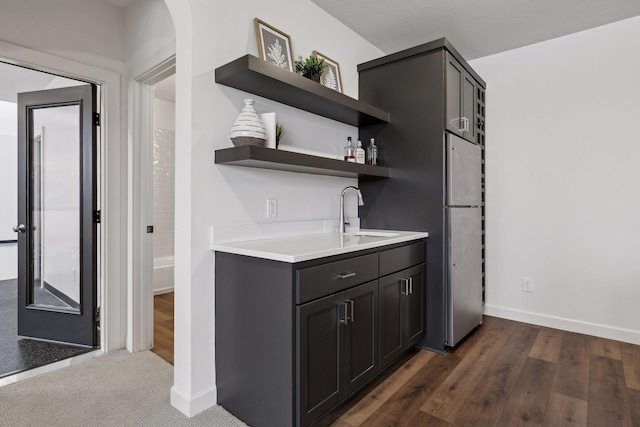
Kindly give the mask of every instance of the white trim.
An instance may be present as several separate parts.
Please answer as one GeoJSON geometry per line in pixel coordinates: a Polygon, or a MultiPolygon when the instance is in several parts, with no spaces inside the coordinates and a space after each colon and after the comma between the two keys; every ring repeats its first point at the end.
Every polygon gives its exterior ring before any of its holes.
{"type": "Polygon", "coordinates": [[[605,325],[537,313],[518,310],[504,307],[485,305],[484,310],[484,314],[488,315],[557,329],[630,343],[640,345],[640,331],[621,328],[605,325]]]}
{"type": "Polygon", "coordinates": [[[75,356],[49,364],[11,375],[6,377],[0,378],[0,387],[16,383],[17,382],[61,369],[69,366],[78,364],[87,360],[104,355],[105,353],[101,350],[97,350],[75,356]]]}
{"type": "Polygon", "coordinates": [[[203,411],[210,408],[216,404],[217,400],[217,389],[215,386],[190,396],[188,396],[174,386],[171,389],[170,404],[188,417],[193,417],[203,411]]]}
{"type": "Polygon", "coordinates": [[[124,304],[124,299],[126,288],[126,253],[123,244],[126,238],[126,228],[123,223],[125,210],[122,184],[126,181],[121,166],[125,164],[124,152],[121,148],[121,95],[120,74],[115,72],[0,41],[0,59],[9,63],[94,83],[101,85],[102,102],[101,151],[100,204],[104,220],[101,226],[100,270],[99,281],[102,285],[100,295],[101,307],[101,348],[106,352],[121,348],[125,346],[126,322],[124,304]]]}
{"type": "Polygon", "coordinates": [[[129,106],[129,117],[130,137],[128,143],[128,171],[130,179],[128,185],[128,246],[129,258],[127,279],[128,306],[127,310],[129,321],[127,327],[127,349],[132,352],[147,350],[153,347],[153,286],[152,282],[153,256],[152,249],[153,235],[146,232],[146,226],[153,222],[152,175],[152,150],[153,128],[153,87],[138,81],[131,81],[130,85],[129,106]]]}
{"type": "Polygon", "coordinates": [[[139,64],[131,67],[131,74],[139,76],[129,81],[129,95],[128,100],[129,110],[128,173],[130,179],[128,187],[128,218],[129,230],[127,243],[129,253],[127,279],[128,306],[127,311],[129,321],[127,327],[127,349],[132,352],[147,350],[153,347],[153,235],[146,232],[147,225],[153,224],[153,91],[152,85],[175,72],[175,45],[171,44],[152,55],[153,58],[163,55],[154,65],[150,65],[152,58],[147,58],[139,64]],[[141,72],[141,66],[149,67],[141,72]]]}

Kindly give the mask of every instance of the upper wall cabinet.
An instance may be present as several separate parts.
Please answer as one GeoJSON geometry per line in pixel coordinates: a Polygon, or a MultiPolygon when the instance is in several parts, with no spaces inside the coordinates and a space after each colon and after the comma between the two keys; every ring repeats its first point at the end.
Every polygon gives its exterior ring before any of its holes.
{"type": "Polygon", "coordinates": [[[448,51],[446,54],[446,111],[446,129],[472,142],[476,142],[476,130],[478,126],[476,112],[476,83],[474,79],[448,51]]]}
{"type": "Polygon", "coordinates": [[[266,98],[331,119],[354,126],[363,126],[386,123],[390,122],[390,114],[368,104],[345,95],[287,70],[282,69],[252,55],[247,55],[220,67],[215,70],[215,81],[220,84],[228,86],[266,98]]]}

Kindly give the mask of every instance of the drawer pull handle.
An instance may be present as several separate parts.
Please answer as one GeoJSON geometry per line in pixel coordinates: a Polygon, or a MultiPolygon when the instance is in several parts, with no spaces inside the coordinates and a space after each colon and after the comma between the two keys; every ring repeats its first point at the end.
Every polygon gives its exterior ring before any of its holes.
{"type": "Polygon", "coordinates": [[[345,279],[350,278],[356,276],[356,273],[354,272],[350,272],[352,273],[338,274],[338,278],[341,279],[345,279]]]}

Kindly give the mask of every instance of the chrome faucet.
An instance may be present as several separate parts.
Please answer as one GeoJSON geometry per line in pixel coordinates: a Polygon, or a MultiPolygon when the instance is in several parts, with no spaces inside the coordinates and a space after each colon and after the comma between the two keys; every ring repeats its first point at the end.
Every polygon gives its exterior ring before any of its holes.
{"type": "Polygon", "coordinates": [[[352,186],[348,186],[342,190],[340,197],[340,218],[339,231],[341,234],[345,233],[346,225],[349,225],[344,210],[344,197],[346,192],[351,189],[357,191],[358,201],[358,205],[363,207],[364,203],[361,191],[356,187],[352,186]]]}

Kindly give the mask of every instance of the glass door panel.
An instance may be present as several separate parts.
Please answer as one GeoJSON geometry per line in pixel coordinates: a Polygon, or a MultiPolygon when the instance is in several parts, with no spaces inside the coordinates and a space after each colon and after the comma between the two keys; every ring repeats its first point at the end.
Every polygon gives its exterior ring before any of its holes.
{"type": "Polygon", "coordinates": [[[33,257],[33,280],[30,295],[30,307],[35,308],[79,312],[80,306],[80,189],[80,106],[76,104],[56,107],[36,108],[31,110],[32,171],[31,190],[32,201],[33,257]]]}

